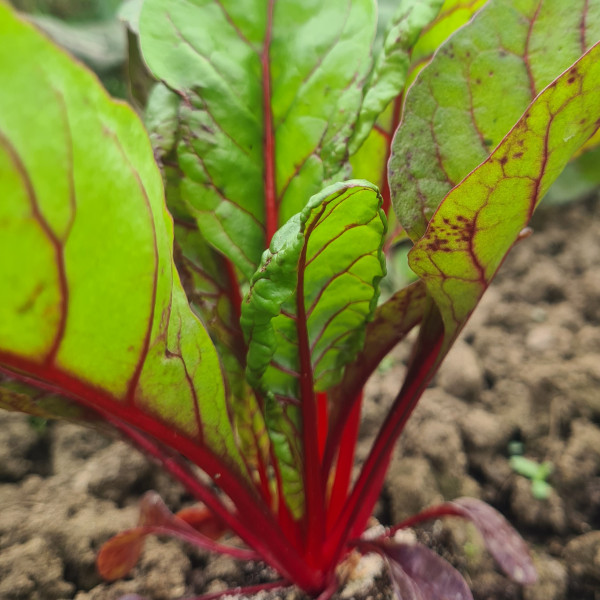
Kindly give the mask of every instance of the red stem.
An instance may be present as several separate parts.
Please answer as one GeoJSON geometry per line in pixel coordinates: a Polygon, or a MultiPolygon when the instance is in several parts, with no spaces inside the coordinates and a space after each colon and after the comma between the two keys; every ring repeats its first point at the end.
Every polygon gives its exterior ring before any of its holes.
{"type": "Polygon", "coordinates": [[[277,496],[278,502],[277,513],[279,525],[284,534],[289,542],[298,552],[302,551],[301,533],[298,522],[294,519],[285,500],[282,478],[278,462],[271,446],[271,458],[273,466],[277,488],[277,496]]]}
{"type": "Polygon", "coordinates": [[[264,136],[263,146],[264,160],[264,172],[266,235],[266,248],[270,245],[271,240],[278,227],[278,214],[275,167],[275,141],[271,100],[270,46],[272,37],[272,31],[274,0],[269,0],[266,31],[261,58],[262,72],[263,108],[264,136]]]}
{"type": "Polygon", "coordinates": [[[465,513],[451,504],[452,503],[444,503],[425,510],[417,514],[412,516],[398,524],[386,530],[385,534],[377,539],[382,539],[392,537],[398,530],[408,528],[425,521],[434,520],[444,516],[455,516],[465,518],[465,513]]]}
{"type": "Polygon", "coordinates": [[[326,443],[328,430],[328,395],[324,392],[318,392],[317,395],[317,431],[318,441],[319,457],[322,461],[326,443]]]}
{"type": "Polygon", "coordinates": [[[166,525],[147,525],[139,528],[144,532],[160,536],[165,536],[174,537],[187,542],[192,545],[210,552],[227,555],[237,560],[261,560],[261,555],[251,550],[226,545],[202,535],[195,531],[185,531],[181,529],[173,528],[166,525]]]}
{"type": "MultiPolygon", "coordinates": [[[[325,507],[324,490],[321,477],[321,463],[318,439],[314,432],[318,422],[317,404],[315,395],[309,338],[307,328],[307,319],[305,306],[304,279],[307,243],[305,243],[302,250],[298,266],[297,307],[297,317],[296,324],[298,339],[300,366],[300,390],[303,430],[305,510],[306,560],[312,566],[319,566],[323,563],[320,558],[325,531],[325,507]]],[[[311,233],[310,229],[306,233],[307,240],[311,233]]],[[[319,221],[316,218],[313,224],[319,221]]]]}
{"type": "Polygon", "coordinates": [[[444,330],[439,312],[433,309],[423,323],[417,345],[417,350],[412,358],[406,379],[402,388],[396,399],[388,417],[382,427],[363,467],[348,501],[333,530],[326,553],[332,552],[335,563],[346,549],[349,539],[361,535],[382,489],[387,469],[395,443],[420,397],[435,373],[441,361],[441,352],[444,334],[444,330]]]}
{"type": "MultiPolygon", "coordinates": [[[[274,540],[268,532],[268,525],[262,521],[258,523],[258,531],[251,531],[252,518],[249,513],[244,512],[235,514],[225,507],[217,496],[200,482],[186,464],[178,456],[167,454],[155,441],[128,425],[106,414],[105,419],[113,426],[121,432],[147,455],[151,456],[159,461],[168,473],[183,484],[194,496],[202,502],[221,519],[235,533],[260,554],[263,559],[285,577],[290,579],[302,587],[297,578],[307,581],[303,571],[308,571],[302,561],[291,549],[281,537],[274,540]],[[280,547],[275,550],[275,545],[280,547]]],[[[319,589],[321,584],[311,581],[309,585],[314,589],[319,589]]]]}
{"type": "Polygon", "coordinates": [[[38,364],[5,352],[0,352],[0,363],[11,365],[11,369],[0,366],[0,371],[29,385],[67,397],[98,413],[103,419],[116,427],[134,441],[142,441],[142,449],[159,460],[172,475],[186,486],[196,497],[202,501],[250,546],[256,549],[266,561],[302,588],[310,592],[320,591],[323,585],[321,573],[315,573],[289,544],[269,509],[240,473],[207,449],[143,412],[120,402],[105,392],[51,366],[38,364]],[[196,477],[180,458],[165,454],[163,446],[175,450],[197,465],[215,481],[236,506],[240,518],[224,507],[196,477]],[[135,420],[136,428],[126,423],[135,420]]]}
{"type": "Polygon", "coordinates": [[[327,517],[328,517],[327,530],[331,529],[337,517],[340,513],[346,500],[351,479],[353,465],[360,421],[363,394],[362,389],[356,398],[358,398],[352,405],[348,419],[346,419],[344,431],[341,438],[339,447],[335,472],[335,477],[330,498],[327,517]]]}
{"type": "Polygon", "coordinates": [[[261,455],[258,439],[253,429],[253,437],[255,441],[255,445],[257,450],[257,461],[258,463],[257,468],[259,476],[260,484],[259,488],[263,498],[267,505],[271,507],[273,500],[270,487],[269,479],[264,461],[261,455]]]}

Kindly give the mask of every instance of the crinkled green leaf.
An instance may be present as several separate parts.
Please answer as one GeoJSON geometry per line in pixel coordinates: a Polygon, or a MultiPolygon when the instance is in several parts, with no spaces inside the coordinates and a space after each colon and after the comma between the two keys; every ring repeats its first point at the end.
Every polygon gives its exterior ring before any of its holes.
{"type": "Polygon", "coordinates": [[[475,167],[487,158],[538,93],[600,38],[600,19],[590,17],[600,11],[600,0],[579,0],[567,3],[561,0],[490,0],[470,22],[445,43],[411,88],[405,104],[403,122],[395,137],[390,165],[390,183],[395,210],[402,224],[414,240],[423,235],[429,218],[447,192],[475,167]]]}
{"type": "Polygon", "coordinates": [[[394,98],[403,90],[411,61],[411,51],[424,27],[433,21],[441,7],[443,0],[402,0],[399,5],[390,23],[382,48],[377,56],[367,84],[365,96],[349,147],[350,155],[354,154],[367,138],[377,118],[394,98]]]}
{"type": "Polygon", "coordinates": [[[252,385],[264,393],[268,401],[266,413],[267,424],[282,470],[287,497],[296,496],[293,508],[298,508],[302,492],[300,468],[302,464],[300,407],[307,389],[309,394],[328,389],[340,380],[344,365],[354,358],[362,347],[366,323],[371,319],[377,303],[379,281],[385,272],[382,245],[386,226],[380,196],[375,187],[362,180],[333,185],[310,199],[305,209],[278,231],[264,255],[242,307],[242,325],[248,342],[247,375],[252,385]]]}
{"type": "Polygon", "coordinates": [[[340,380],[342,367],[360,350],[364,335],[364,326],[373,314],[378,296],[378,283],[385,271],[381,247],[386,218],[380,211],[380,197],[375,187],[362,180],[333,185],[311,199],[304,210],[293,218],[276,234],[251,283],[251,287],[242,307],[242,325],[248,340],[248,377],[253,384],[278,396],[292,400],[301,400],[298,384],[300,365],[298,329],[307,327],[315,390],[324,391],[340,380]]]}
{"type": "Polygon", "coordinates": [[[470,314],[509,250],[527,224],[537,204],[572,156],[600,128],[600,44],[594,47],[541,93],[490,157],[448,194],[433,217],[425,234],[415,245],[409,255],[410,265],[423,280],[440,309],[444,323],[447,341],[453,339],[470,314]]]}
{"type": "Polygon", "coordinates": [[[7,85],[0,97],[0,280],[4,291],[0,301],[0,369],[7,372],[135,425],[141,424],[160,439],[172,439],[174,430],[226,460],[240,461],[230,426],[218,358],[206,331],[190,310],[172,261],[173,225],[164,203],[161,178],[145,131],[132,109],[109,98],[94,77],[1,4],[0,9],[0,75],[7,85]]]}
{"type": "Polygon", "coordinates": [[[249,280],[273,232],[304,207],[307,198],[321,189],[324,181],[340,179],[344,175],[348,141],[362,100],[362,88],[370,63],[370,51],[375,29],[375,6],[373,0],[308,0],[223,0],[215,3],[198,0],[145,0],[140,21],[140,35],[144,56],[153,73],[185,98],[180,111],[181,137],[178,148],[178,162],[185,175],[182,193],[198,221],[201,232],[212,245],[228,256],[249,280]]]}

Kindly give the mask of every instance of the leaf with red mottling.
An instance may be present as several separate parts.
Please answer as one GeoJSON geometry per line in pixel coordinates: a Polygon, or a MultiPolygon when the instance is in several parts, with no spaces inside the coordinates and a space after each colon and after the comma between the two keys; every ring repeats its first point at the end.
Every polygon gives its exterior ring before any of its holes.
{"type": "Polygon", "coordinates": [[[428,221],[444,196],[474,168],[488,157],[538,93],[600,38],[600,19],[586,19],[586,15],[600,9],[600,0],[578,0],[566,3],[562,0],[489,0],[467,25],[457,32],[442,46],[411,88],[405,103],[403,121],[393,141],[390,165],[390,183],[393,203],[400,221],[414,241],[424,233],[428,221]]]}
{"type": "Polygon", "coordinates": [[[192,523],[198,525],[197,509],[189,509],[183,513],[184,518],[170,512],[160,497],[156,492],[146,492],[140,503],[140,515],[137,527],[120,533],[103,544],[97,556],[98,571],[103,578],[110,581],[124,577],[135,567],[143,549],[145,538],[149,535],[169,535],[183,540],[205,549],[229,554],[238,558],[252,559],[257,557],[254,552],[238,548],[225,546],[214,541],[223,530],[220,526],[215,524],[213,516],[209,513],[209,518],[205,517],[199,527],[194,527],[192,523]]]}
{"type": "Polygon", "coordinates": [[[212,471],[225,462],[245,473],[243,463],[238,453],[228,415],[218,357],[206,331],[189,308],[172,260],[173,224],[164,204],[162,183],[145,130],[130,107],[111,100],[94,77],[1,4],[0,9],[0,70],[3,80],[12,82],[0,96],[0,225],[0,282],[11,294],[3,294],[0,303],[0,369],[9,376],[77,402],[114,419],[142,428],[150,435],[177,448],[212,471]]]}
{"type": "Polygon", "coordinates": [[[328,390],[340,380],[345,365],[354,358],[362,346],[365,327],[376,307],[379,281],[385,272],[382,245],[387,222],[381,208],[381,197],[374,186],[361,180],[332,185],[310,199],[305,209],[278,231],[264,255],[242,306],[242,325],[248,342],[247,375],[252,385],[263,392],[267,400],[266,421],[278,458],[286,466],[282,473],[286,487],[286,498],[297,514],[302,513],[304,486],[299,468],[307,459],[306,454],[315,441],[316,419],[315,392],[328,390]]]}
{"type": "Polygon", "coordinates": [[[441,311],[446,333],[446,348],[452,342],[476,305],[507,253],[525,228],[537,204],[572,156],[600,127],[600,44],[597,44],[541,93],[490,157],[448,194],[433,217],[425,234],[415,245],[409,255],[410,265],[424,282],[441,311]]]}
{"type": "Polygon", "coordinates": [[[345,175],[348,141],[362,101],[362,87],[368,70],[375,27],[375,3],[371,0],[284,0],[222,0],[211,2],[196,0],[145,0],[140,20],[140,37],[144,56],[152,72],[184,98],[180,110],[180,136],[177,161],[185,176],[181,191],[205,238],[232,261],[249,280],[276,229],[304,207],[307,199],[323,187],[324,182],[338,180],[345,175]]]}

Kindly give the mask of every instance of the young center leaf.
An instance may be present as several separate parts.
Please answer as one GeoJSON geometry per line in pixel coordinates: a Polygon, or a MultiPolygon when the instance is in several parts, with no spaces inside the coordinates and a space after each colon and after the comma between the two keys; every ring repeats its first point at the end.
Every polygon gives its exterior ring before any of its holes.
{"type": "Polygon", "coordinates": [[[144,57],[155,76],[182,95],[178,163],[183,172],[182,195],[197,220],[202,235],[233,262],[249,280],[276,229],[304,207],[307,198],[319,191],[325,181],[336,181],[344,177],[348,141],[362,101],[362,86],[370,65],[370,52],[375,30],[375,3],[371,0],[321,2],[316,0],[224,0],[216,3],[197,0],[145,0],[140,20],[140,38],[144,57]]]}
{"type": "Polygon", "coordinates": [[[296,471],[308,457],[302,455],[302,437],[304,433],[304,452],[313,445],[317,426],[315,414],[310,412],[315,406],[315,392],[327,390],[340,381],[345,364],[354,358],[363,345],[365,325],[373,315],[378,297],[378,283],[385,272],[382,251],[386,222],[381,206],[381,197],[375,187],[361,180],[332,185],[311,198],[304,210],[277,232],[264,255],[242,307],[242,324],[248,343],[247,373],[250,383],[265,395],[267,423],[279,460],[287,466],[282,475],[286,478],[287,490],[286,498],[298,515],[303,503],[302,473],[296,471]]]}
{"type": "Polygon", "coordinates": [[[516,241],[542,197],[573,155],[600,128],[600,44],[597,44],[540,94],[490,157],[448,194],[433,217],[425,234],[415,245],[409,255],[410,265],[423,280],[441,311],[448,343],[454,338],[472,311],[509,250],[516,241]]]}
{"type": "MultiPolygon", "coordinates": [[[[10,84],[0,96],[0,280],[5,291],[0,300],[0,369],[10,377],[63,396],[140,428],[162,441],[178,439],[184,454],[210,463],[209,472],[224,462],[242,466],[229,421],[218,357],[206,331],[189,308],[172,261],[173,225],[164,203],[161,178],[143,125],[128,106],[110,100],[95,78],[28,25],[21,22],[7,6],[0,3],[0,78],[10,84]]],[[[2,393],[10,404],[15,394],[2,393]]]]}
{"type": "Polygon", "coordinates": [[[393,202],[401,224],[415,242],[423,234],[428,221],[444,196],[474,168],[487,158],[530,103],[559,73],[566,69],[600,38],[599,21],[586,16],[600,9],[600,0],[582,0],[566,3],[561,0],[489,0],[470,22],[447,41],[412,86],[405,102],[403,121],[393,141],[393,156],[390,162],[390,184],[393,202]]]}
{"type": "Polygon", "coordinates": [[[375,60],[366,88],[365,95],[349,148],[350,154],[354,154],[363,143],[369,134],[376,119],[404,87],[411,62],[411,51],[424,27],[433,21],[442,6],[443,0],[403,0],[398,6],[388,26],[383,45],[375,60]]]}

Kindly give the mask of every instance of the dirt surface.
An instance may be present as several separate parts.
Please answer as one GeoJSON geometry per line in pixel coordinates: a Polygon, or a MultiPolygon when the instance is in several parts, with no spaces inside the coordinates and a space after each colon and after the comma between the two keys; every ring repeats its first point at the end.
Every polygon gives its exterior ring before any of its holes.
{"type": "MultiPolygon", "coordinates": [[[[539,582],[525,590],[507,580],[495,568],[473,529],[462,521],[445,519],[415,532],[464,573],[477,600],[600,600],[600,277],[600,202],[594,200],[563,208],[547,209],[534,218],[534,235],[517,245],[432,386],[425,394],[398,447],[378,509],[380,519],[391,524],[436,502],[465,495],[480,497],[504,513],[529,542],[538,568],[539,582]],[[547,499],[535,499],[530,480],[514,472],[508,460],[515,450],[540,463],[548,460],[553,466],[547,499]]],[[[140,563],[130,578],[111,584],[103,583],[94,569],[95,552],[106,539],[136,522],[138,497],[147,489],[157,489],[172,510],[190,502],[190,496],[128,446],[72,424],[54,422],[37,429],[24,416],[0,413],[0,600],[112,600],[134,592],[153,600],[168,600],[272,579],[274,575],[259,564],[240,564],[223,557],[214,558],[172,540],[150,539],[140,563]]],[[[370,381],[364,421],[365,439],[358,449],[363,457],[368,449],[368,433],[396,392],[402,376],[408,348],[400,347],[393,354],[394,361],[370,381]]],[[[356,582],[342,593],[345,598],[391,599],[385,575],[379,575],[366,591],[356,582]]],[[[381,565],[371,560],[365,567],[379,573],[381,565]]],[[[294,590],[284,597],[298,599],[303,596],[294,590]]],[[[283,597],[273,592],[260,598],[283,597]]]]}

